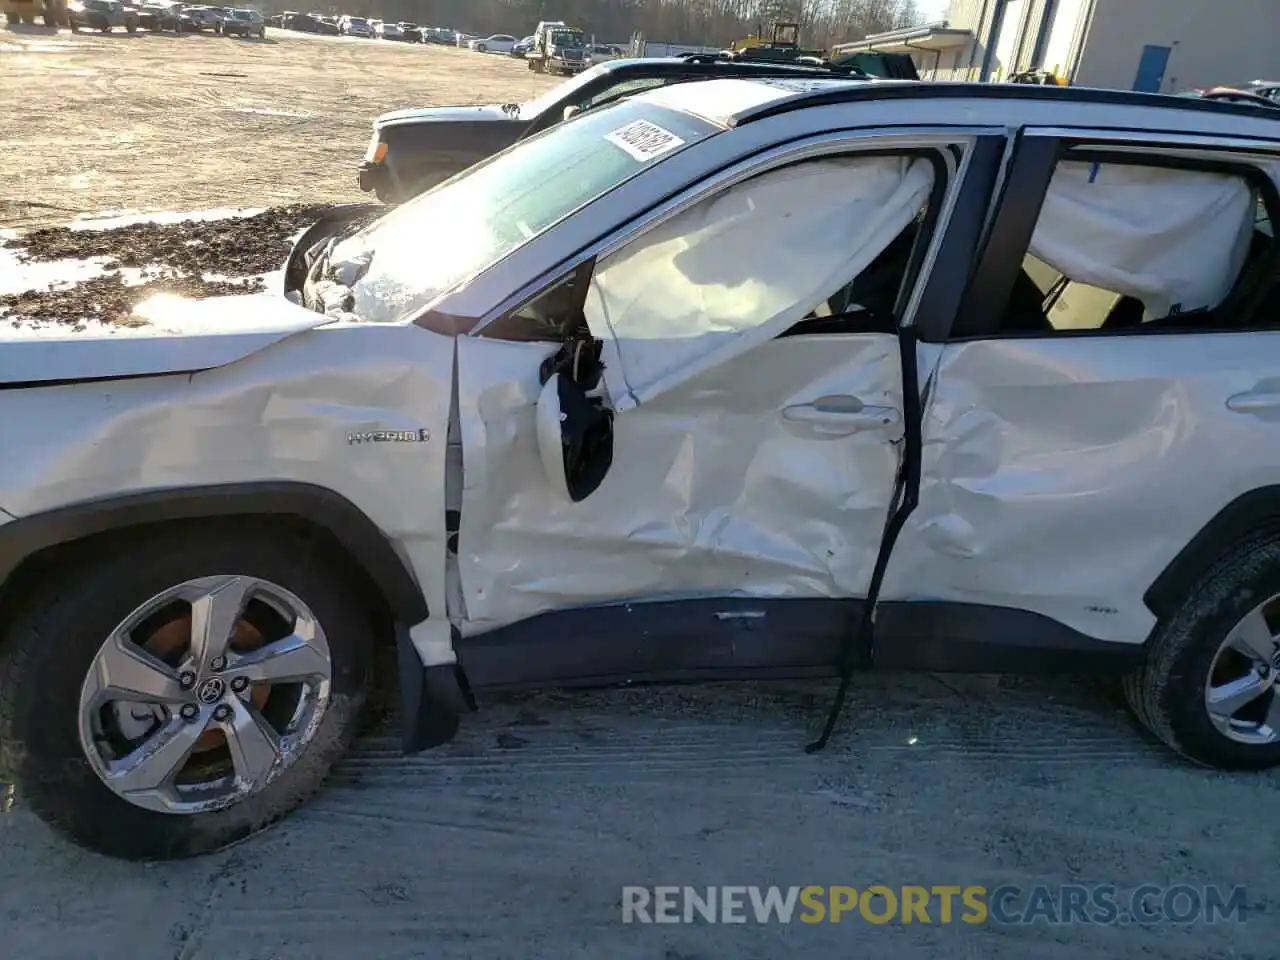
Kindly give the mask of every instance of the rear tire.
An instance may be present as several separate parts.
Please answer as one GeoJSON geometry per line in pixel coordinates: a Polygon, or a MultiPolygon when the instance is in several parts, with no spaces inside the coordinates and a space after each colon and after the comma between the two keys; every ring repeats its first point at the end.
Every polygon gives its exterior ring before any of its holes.
{"type": "Polygon", "coordinates": [[[1125,679],[1125,697],[1138,720],[1160,740],[1190,760],[1223,769],[1256,770],[1280,765],[1280,688],[1274,685],[1280,673],[1280,657],[1274,637],[1280,630],[1280,615],[1273,630],[1266,622],[1270,601],[1280,596],[1280,539],[1266,537],[1242,544],[1218,562],[1197,581],[1178,610],[1159,626],[1149,643],[1145,665],[1125,679]],[[1221,706],[1211,714],[1210,696],[1219,700],[1238,683],[1249,683],[1254,676],[1260,692],[1228,715],[1221,706]],[[1265,646],[1266,651],[1224,665],[1224,658],[1237,656],[1232,638],[1262,635],[1249,649],[1265,646]],[[1261,623],[1252,634],[1243,633],[1242,626],[1261,623]]]}
{"type": "MultiPolygon", "coordinates": [[[[318,551],[313,537],[286,527],[219,522],[194,522],[127,542],[115,550],[69,556],[7,619],[0,633],[0,769],[11,777],[25,804],[44,821],[77,843],[107,855],[140,860],[172,859],[208,853],[261,831],[297,807],[315,791],[355,736],[367,689],[374,636],[369,606],[340,566],[318,551]],[[275,769],[247,795],[236,795],[220,807],[196,812],[157,812],[109,787],[89,759],[83,739],[83,692],[89,675],[100,676],[96,669],[104,641],[138,610],[177,585],[200,577],[239,575],[276,585],[306,604],[327,643],[330,671],[328,696],[293,756],[281,753],[275,769]]],[[[172,713],[166,723],[181,725],[172,713]]]]}

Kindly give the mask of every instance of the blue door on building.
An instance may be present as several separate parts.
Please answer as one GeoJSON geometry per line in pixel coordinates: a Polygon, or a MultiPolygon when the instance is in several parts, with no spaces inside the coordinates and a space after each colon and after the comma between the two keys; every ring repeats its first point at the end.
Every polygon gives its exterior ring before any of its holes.
{"type": "Polygon", "coordinates": [[[1160,92],[1171,50],[1169,46],[1146,45],[1143,49],[1132,89],[1135,91],[1156,93],[1160,92]]]}

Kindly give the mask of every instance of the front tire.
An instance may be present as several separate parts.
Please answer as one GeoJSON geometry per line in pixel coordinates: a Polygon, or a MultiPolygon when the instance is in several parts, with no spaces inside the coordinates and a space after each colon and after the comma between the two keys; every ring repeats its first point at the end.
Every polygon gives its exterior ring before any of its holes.
{"type": "Polygon", "coordinates": [[[314,538],[288,527],[195,522],[63,562],[4,624],[0,640],[0,770],[6,770],[29,809],[69,838],[101,853],[129,859],[173,859],[211,852],[267,828],[311,796],[355,736],[367,686],[373,634],[369,609],[338,563],[317,551],[314,538]]]}
{"type": "Polygon", "coordinates": [[[1125,680],[1126,699],[1140,722],[1165,743],[1190,760],[1225,769],[1266,769],[1280,763],[1280,639],[1280,539],[1265,537],[1239,546],[1200,577],[1179,609],[1160,626],[1150,642],[1145,665],[1125,680]]]}

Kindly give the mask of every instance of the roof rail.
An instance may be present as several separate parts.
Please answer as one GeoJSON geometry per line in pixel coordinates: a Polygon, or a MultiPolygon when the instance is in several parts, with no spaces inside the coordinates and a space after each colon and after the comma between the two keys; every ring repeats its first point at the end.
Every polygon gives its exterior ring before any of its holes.
{"type": "Polygon", "coordinates": [[[840,85],[835,89],[815,91],[766,103],[745,112],[736,118],[733,125],[740,125],[805,107],[873,100],[953,99],[968,98],[991,100],[1040,100],[1106,104],[1226,113],[1259,118],[1280,119],[1280,110],[1247,103],[1207,98],[1074,86],[965,82],[886,81],[881,83],[840,85]]]}

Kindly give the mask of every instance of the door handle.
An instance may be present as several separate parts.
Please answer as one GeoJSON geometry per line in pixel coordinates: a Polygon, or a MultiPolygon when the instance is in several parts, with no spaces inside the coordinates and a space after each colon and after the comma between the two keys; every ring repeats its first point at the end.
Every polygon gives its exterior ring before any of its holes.
{"type": "Polygon", "coordinates": [[[1249,414],[1263,414],[1280,412],[1280,393],[1261,391],[1250,391],[1232,396],[1226,401],[1227,408],[1233,412],[1249,414]]]}
{"type": "Polygon", "coordinates": [[[784,420],[808,426],[818,433],[840,436],[873,429],[889,429],[901,421],[901,413],[894,407],[863,404],[858,398],[846,395],[834,395],[820,398],[810,403],[791,405],[784,408],[781,413],[784,420]]]}

